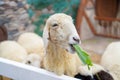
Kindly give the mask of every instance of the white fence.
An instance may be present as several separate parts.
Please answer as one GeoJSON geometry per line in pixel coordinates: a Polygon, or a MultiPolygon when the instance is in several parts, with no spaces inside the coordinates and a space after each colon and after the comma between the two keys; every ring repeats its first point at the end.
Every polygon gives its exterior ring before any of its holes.
{"type": "Polygon", "coordinates": [[[47,71],[43,69],[38,68],[31,66],[20,63],[13,61],[1,58],[0,59],[0,75],[1,75],[11,78],[15,80],[80,80],[78,79],[63,75],[62,76],[58,76],[55,74],[51,72],[47,71]]]}

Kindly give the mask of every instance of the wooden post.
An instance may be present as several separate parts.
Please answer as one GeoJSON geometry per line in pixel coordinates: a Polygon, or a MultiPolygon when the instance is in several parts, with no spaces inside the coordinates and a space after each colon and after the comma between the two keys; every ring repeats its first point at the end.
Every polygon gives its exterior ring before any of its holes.
{"type": "Polygon", "coordinates": [[[76,28],[79,35],[80,36],[81,29],[81,25],[84,13],[84,9],[87,3],[87,0],[81,0],[78,10],[76,20],[76,28]]]}

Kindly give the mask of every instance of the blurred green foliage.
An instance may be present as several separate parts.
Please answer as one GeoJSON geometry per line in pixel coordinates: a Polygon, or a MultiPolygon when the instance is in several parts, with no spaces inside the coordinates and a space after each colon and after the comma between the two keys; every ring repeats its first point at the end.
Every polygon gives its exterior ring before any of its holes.
{"type": "Polygon", "coordinates": [[[36,13],[35,11],[38,10],[42,12],[45,8],[46,9],[49,11],[50,10],[54,12],[42,13],[37,17],[38,19],[32,23],[35,25],[36,25],[36,27],[35,32],[41,36],[42,36],[43,31],[43,27],[45,24],[45,22],[49,16],[55,13],[62,13],[60,12],[65,13],[72,16],[74,20],[75,20],[78,7],[80,0],[27,0],[27,2],[30,6],[30,9],[29,7],[28,12],[31,19],[36,13]],[[50,8],[48,7],[51,6],[50,8]]]}

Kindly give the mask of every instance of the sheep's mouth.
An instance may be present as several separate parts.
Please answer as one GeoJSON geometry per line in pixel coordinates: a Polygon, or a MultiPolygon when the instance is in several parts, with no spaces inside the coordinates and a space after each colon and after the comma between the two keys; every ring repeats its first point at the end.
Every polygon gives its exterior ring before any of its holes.
{"type": "Polygon", "coordinates": [[[72,50],[75,51],[75,47],[74,49],[73,44],[69,44],[72,50]]]}
{"type": "Polygon", "coordinates": [[[75,47],[74,49],[73,44],[69,44],[69,49],[66,50],[71,53],[75,53],[75,47]]]}

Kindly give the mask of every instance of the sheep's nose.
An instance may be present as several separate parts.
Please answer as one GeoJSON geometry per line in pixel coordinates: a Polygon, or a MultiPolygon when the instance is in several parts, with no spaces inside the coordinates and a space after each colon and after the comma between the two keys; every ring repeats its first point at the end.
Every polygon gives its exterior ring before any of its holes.
{"type": "Polygon", "coordinates": [[[73,37],[73,40],[78,43],[80,42],[80,39],[76,37],[73,37]]]}

